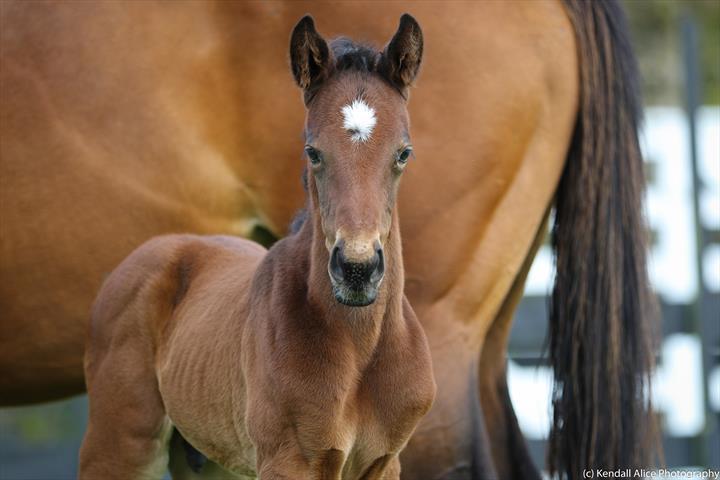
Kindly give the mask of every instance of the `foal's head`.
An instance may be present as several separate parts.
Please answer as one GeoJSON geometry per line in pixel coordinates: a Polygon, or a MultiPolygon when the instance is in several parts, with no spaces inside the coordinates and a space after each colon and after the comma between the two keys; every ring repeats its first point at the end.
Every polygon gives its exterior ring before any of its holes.
{"type": "Polygon", "coordinates": [[[320,217],[326,247],[329,253],[328,271],[336,300],[348,306],[366,306],[374,301],[384,274],[386,260],[383,249],[389,236],[399,179],[412,154],[406,105],[408,88],[413,81],[420,66],[423,44],[421,29],[413,17],[406,14],[401,17],[398,30],[382,52],[356,44],[347,39],[338,39],[329,44],[317,33],[311,16],[305,16],[296,26],[291,36],[290,54],[292,69],[296,81],[303,90],[307,113],[305,131],[305,152],[310,174],[308,182],[312,208],[320,217]]]}

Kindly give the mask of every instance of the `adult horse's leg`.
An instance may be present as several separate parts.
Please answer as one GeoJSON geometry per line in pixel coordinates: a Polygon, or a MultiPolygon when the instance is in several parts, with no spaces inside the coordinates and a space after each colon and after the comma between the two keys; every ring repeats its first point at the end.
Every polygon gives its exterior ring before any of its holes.
{"type": "Polygon", "coordinates": [[[498,477],[502,479],[540,479],[539,471],[532,461],[510,400],[506,373],[508,339],[516,307],[522,297],[526,278],[538,249],[543,243],[547,229],[547,213],[546,219],[539,228],[532,246],[510,290],[485,338],[480,360],[479,380],[480,394],[484,417],[489,433],[489,443],[498,477]]]}
{"type": "Polygon", "coordinates": [[[577,112],[578,90],[576,50],[571,23],[559,2],[513,2],[511,7],[501,3],[462,4],[468,18],[477,18],[481,25],[459,22],[444,44],[442,33],[426,29],[428,38],[435,38],[435,44],[428,42],[427,59],[436,68],[423,71],[422,85],[444,83],[446,87],[430,94],[443,96],[442,112],[431,110],[438,104],[425,97],[427,89],[414,91],[413,106],[426,112],[413,112],[415,148],[423,169],[409,170],[403,186],[406,197],[401,197],[401,215],[406,263],[406,291],[428,334],[439,389],[435,404],[403,454],[403,475],[410,479],[463,478],[492,478],[513,470],[512,464],[526,462],[527,453],[504,440],[512,436],[520,443],[519,431],[508,421],[486,423],[476,404],[479,395],[482,407],[512,419],[512,413],[499,385],[488,407],[478,386],[500,379],[505,364],[504,349],[491,328],[512,290],[519,291],[518,277],[534,245],[562,171],[577,112]],[[477,367],[488,342],[502,347],[482,363],[495,356],[497,363],[486,373],[477,367]],[[481,70],[468,85],[466,77],[446,74],[457,64],[481,70]],[[436,118],[463,118],[442,136],[436,118]],[[454,58],[452,39],[463,38],[463,45],[478,45],[462,51],[463,58],[454,58]]]}
{"type": "MultiPolygon", "coordinates": [[[[553,240],[558,270],[550,311],[550,348],[556,383],[554,423],[550,443],[549,462],[551,471],[579,479],[586,468],[611,470],[646,465],[653,452],[653,424],[643,395],[652,362],[645,262],[645,237],[640,206],[642,195],[642,166],[637,139],[638,99],[636,70],[621,9],[616,2],[586,2],[566,0],[566,7],[576,32],[581,79],[581,104],[573,141],[557,192],[553,240]]],[[[511,466],[500,478],[528,478],[523,459],[525,449],[518,444],[519,432],[507,395],[503,358],[512,311],[519,297],[524,276],[522,271],[486,339],[481,362],[481,393],[496,465],[511,466]],[[508,462],[508,452],[515,452],[508,462]]]]}

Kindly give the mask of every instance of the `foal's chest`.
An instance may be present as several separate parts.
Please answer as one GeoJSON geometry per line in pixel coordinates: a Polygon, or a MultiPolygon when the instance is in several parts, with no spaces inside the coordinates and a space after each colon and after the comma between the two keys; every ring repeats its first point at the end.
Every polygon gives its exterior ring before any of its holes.
{"type": "Polygon", "coordinates": [[[380,388],[372,383],[361,385],[354,402],[345,410],[355,412],[351,419],[345,419],[346,425],[338,425],[339,429],[352,430],[352,442],[344,449],[346,454],[342,470],[342,480],[353,480],[364,478],[368,471],[378,464],[386,464],[389,458],[396,457],[404,447],[418,422],[430,407],[434,394],[434,385],[431,379],[427,382],[421,380],[399,377],[393,388],[380,388]]]}
{"type": "Polygon", "coordinates": [[[359,425],[359,430],[355,442],[350,448],[345,459],[342,469],[342,480],[353,480],[364,478],[365,473],[372,468],[375,463],[382,461],[384,457],[391,456],[397,453],[403,446],[402,442],[397,445],[392,445],[386,435],[384,426],[376,423],[370,424],[359,425]]]}

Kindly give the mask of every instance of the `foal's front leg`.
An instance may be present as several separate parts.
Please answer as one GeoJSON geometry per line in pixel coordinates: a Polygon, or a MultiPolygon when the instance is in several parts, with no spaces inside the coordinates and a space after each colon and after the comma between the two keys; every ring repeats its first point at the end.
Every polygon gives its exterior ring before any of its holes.
{"type": "Polygon", "coordinates": [[[362,480],[399,480],[400,476],[400,464],[398,454],[388,454],[375,461],[361,479],[362,480]]]}
{"type": "Polygon", "coordinates": [[[314,453],[310,459],[294,446],[277,452],[272,458],[265,460],[257,459],[262,462],[259,466],[259,480],[292,480],[301,479],[324,480],[340,480],[346,454],[340,450],[332,449],[314,453]]]}

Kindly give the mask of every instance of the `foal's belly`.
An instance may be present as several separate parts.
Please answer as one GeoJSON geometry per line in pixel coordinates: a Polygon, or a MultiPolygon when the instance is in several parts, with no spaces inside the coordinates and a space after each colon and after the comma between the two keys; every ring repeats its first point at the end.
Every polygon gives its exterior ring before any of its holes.
{"type": "Polygon", "coordinates": [[[194,328],[176,334],[174,344],[169,350],[163,366],[158,369],[158,381],[167,416],[184,438],[211,461],[234,473],[249,476],[255,475],[255,452],[246,430],[243,416],[245,409],[245,392],[239,360],[239,348],[237,358],[226,350],[220,342],[232,343],[232,339],[217,339],[212,342],[215,352],[203,341],[194,328]]]}
{"type": "Polygon", "coordinates": [[[243,239],[220,238],[218,246],[212,246],[207,255],[216,255],[192,280],[185,295],[173,314],[158,349],[156,366],[159,388],[168,417],[184,438],[209,459],[243,478],[255,476],[255,452],[245,427],[245,387],[241,367],[241,345],[244,323],[247,316],[247,299],[253,275],[265,252],[262,248],[243,239]]]}

